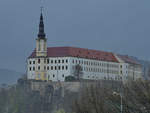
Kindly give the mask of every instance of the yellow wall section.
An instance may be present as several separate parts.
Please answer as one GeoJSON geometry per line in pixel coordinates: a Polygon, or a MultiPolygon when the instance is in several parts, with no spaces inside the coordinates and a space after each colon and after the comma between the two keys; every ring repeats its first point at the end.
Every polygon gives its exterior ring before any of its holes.
{"type": "Polygon", "coordinates": [[[46,80],[46,76],[45,75],[46,73],[45,72],[41,72],[41,80],[46,80]]]}
{"type": "Polygon", "coordinates": [[[47,56],[47,52],[45,50],[44,54],[43,52],[37,52],[37,56],[47,56]]]}
{"type": "Polygon", "coordinates": [[[36,74],[36,78],[34,79],[39,80],[39,76],[38,78],[39,73],[37,71],[36,74]]]}
{"type": "Polygon", "coordinates": [[[46,80],[46,73],[44,72],[36,72],[36,78],[34,79],[39,80],[44,80],[42,81],[46,80]],[[40,79],[39,77],[40,74],[40,79]]]}

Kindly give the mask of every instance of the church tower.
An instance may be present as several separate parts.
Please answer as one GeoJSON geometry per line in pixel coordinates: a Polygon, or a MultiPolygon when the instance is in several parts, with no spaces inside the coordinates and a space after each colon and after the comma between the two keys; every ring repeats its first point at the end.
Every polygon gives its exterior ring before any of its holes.
{"type": "Polygon", "coordinates": [[[46,36],[44,30],[44,28],[43,15],[41,10],[40,22],[39,25],[39,29],[38,38],[36,40],[36,56],[39,57],[46,57],[47,55],[47,41],[46,36]]]}
{"type": "Polygon", "coordinates": [[[37,80],[43,80],[41,81],[47,80],[47,73],[46,69],[47,65],[46,67],[47,55],[47,40],[44,30],[44,24],[42,10],[41,8],[41,13],[39,27],[39,31],[38,36],[36,40],[36,59],[37,57],[36,62],[37,64],[35,70],[36,75],[35,78],[37,80]]]}

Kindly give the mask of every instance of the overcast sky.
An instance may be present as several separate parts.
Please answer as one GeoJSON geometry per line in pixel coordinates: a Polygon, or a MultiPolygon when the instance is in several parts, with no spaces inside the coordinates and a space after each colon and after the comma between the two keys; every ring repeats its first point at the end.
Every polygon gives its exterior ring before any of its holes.
{"type": "Polygon", "coordinates": [[[40,0],[0,0],[0,64],[0,68],[4,68],[11,69],[21,72],[25,72],[26,62],[27,57],[31,54],[35,47],[35,40],[37,36],[41,4],[45,7],[44,12],[44,17],[46,34],[48,39],[48,46],[72,46],[93,49],[108,51],[135,56],[142,59],[150,60],[150,6],[150,0],[43,0],[42,4],[40,0]]]}

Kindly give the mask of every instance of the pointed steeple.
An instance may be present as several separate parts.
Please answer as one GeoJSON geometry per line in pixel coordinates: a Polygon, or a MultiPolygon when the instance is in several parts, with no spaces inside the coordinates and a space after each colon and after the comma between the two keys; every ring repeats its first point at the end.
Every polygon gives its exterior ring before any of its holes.
{"type": "Polygon", "coordinates": [[[36,39],[36,56],[39,57],[46,57],[47,55],[47,40],[44,30],[44,24],[43,20],[42,7],[41,9],[41,13],[39,26],[39,30],[38,37],[36,39]]]}
{"type": "Polygon", "coordinates": [[[44,27],[43,16],[42,11],[42,7],[41,9],[41,14],[40,18],[39,29],[38,38],[45,38],[46,34],[45,36],[44,27]]]}

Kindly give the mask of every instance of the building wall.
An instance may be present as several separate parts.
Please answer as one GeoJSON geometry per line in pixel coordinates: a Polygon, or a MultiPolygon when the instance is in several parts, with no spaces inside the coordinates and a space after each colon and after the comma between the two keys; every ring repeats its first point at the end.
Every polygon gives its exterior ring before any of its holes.
{"type": "Polygon", "coordinates": [[[36,56],[45,56],[46,58],[47,54],[47,48],[46,39],[38,39],[37,37],[36,42],[36,56]]]}
{"type": "Polygon", "coordinates": [[[71,72],[72,76],[75,70],[75,66],[78,64],[82,67],[83,77],[85,79],[95,79],[93,80],[98,79],[116,79],[114,78],[119,76],[118,67],[119,69],[119,63],[110,62],[95,60],[80,58],[71,58],[71,65],[72,67],[71,72]]]}
{"type": "Polygon", "coordinates": [[[83,74],[82,78],[87,79],[91,79],[95,80],[99,79],[112,80],[121,80],[122,78],[122,76],[120,74],[120,63],[114,62],[110,62],[95,60],[82,58],[72,57],[49,57],[51,58],[32,58],[28,59],[28,72],[27,70],[28,79],[45,80],[60,81],[64,81],[66,76],[74,76],[75,68],[75,66],[79,64],[82,68],[82,72],[83,74]],[[40,59],[40,63],[38,63],[38,60],[40,59]],[[40,66],[40,70],[39,68],[40,66]]]}
{"type": "Polygon", "coordinates": [[[142,78],[142,66],[138,64],[135,64],[127,63],[116,55],[115,56],[120,63],[120,67],[119,70],[120,74],[123,78],[124,83],[125,82],[130,79],[131,80],[136,80],[140,78],[142,78]]]}
{"type": "Polygon", "coordinates": [[[142,67],[140,65],[136,65],[130,64],[128,68],[129,72],[128,70],[128,77],[133,80],[135,80],[141,78],[142,78],[142,67]]]}
{"type": "Polygon", "coordinates": [[[27,70],[28,79],[45,80],[60,81],[64,81],[65,77],[70,75],[70,65],[69,58],[63,57],[58,58],[60,57],[55,58],[54,56],[54,58],[36,58],[28,59],[28,72],[27,70]],[[41,62],[39,64],[38,60],[40,59],[41,62]]]}

